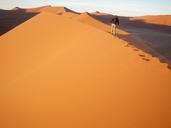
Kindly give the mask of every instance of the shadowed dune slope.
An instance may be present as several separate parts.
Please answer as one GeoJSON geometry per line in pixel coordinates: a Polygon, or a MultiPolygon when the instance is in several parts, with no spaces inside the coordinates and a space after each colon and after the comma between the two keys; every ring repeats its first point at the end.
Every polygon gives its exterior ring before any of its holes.
{"type": "Polygon", "coordinates": [[[66,128],[70,127],[79,128],[129,128],[167,128],[171,127],[170,118],[171,120],[171,105],[170,101],[171,97],[170,93],[171,87],[171,71],[167,69],[165,64],[159,63],[158,59],[152,57],[140,51],[134,51],[129,47],[124,47],[127,43],[116,38],[107,33],[85,24],[60,16],[48,13],[41,13],[2,36],[0,38],[0,66],[1,70],[0,75],[0,128],[52,128],[61,127],[66,128]]]}
{"type": "Polygon", "coordinates": [[[12,29],[19,25],[20,24],[31,18],[36,15],[37,15],[37,13],[29,12],[26,13],[24,9],[16,8],[13,10],[0,10],[0,36],[12,29]]]}
{"type": "Polygon", "coordinates": [[[161,61],[164,61],[168,63],[169,64],[171,64],[171,42],[170,44],[171,36],[171,26],[168,25],[171,23],[171,17],[169,16],[146,16],[142,17],[130,18],[129,17],[120,19],[121,21],[121,23],[120,28],[128,32],[130,35],[125,36],[125,35],[119,37],[130,42],[132,41],[133,44],[137,46],[143,50],[147,51],[153,55],[159,57],[161,61]],[[145,44],[147,47],[140,47],[145,44]],[[152,51],[148,49],[149,46],[152,51]],[[139,38],[138,40],[134,38],[139,38]]]}
{"type": "Polygon", "coordinates": [[[0,8],[0,35],[2,35],[12,29],[24,22],[36,15],[42,12],[47,12],[56,14],[66,16],[64,17],[72,18],[80,14],[78,13],[73,11],[65,7],[60,7],[46,6],[42,6],[44,7],[30,8],[22,8],[16,7],[11,10],[1,10],[0,8]]]}

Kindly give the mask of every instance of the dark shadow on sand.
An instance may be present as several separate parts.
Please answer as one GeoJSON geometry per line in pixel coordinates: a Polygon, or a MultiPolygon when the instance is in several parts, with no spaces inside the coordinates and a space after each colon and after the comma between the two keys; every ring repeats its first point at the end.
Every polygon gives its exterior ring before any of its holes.
{"type": "MultiPolygon", "coordinates": [[[[120,28],[124,29],[126,32],[126,28],[133,28],[131,27],[140,28],[151,29],[155,31],[158,31],[167,33],[171,34],[171,26],[163,25],[148,23],[147,23],[143,20],[132,20],[130,19],[134,17],[123,17],[121,16],[119,17],[120,21],[120,28]]],[[[106,24],[110,25],[110,22],[113,17],[113,15],[97,15],[91,14],[92,17],[106,24]]]]}
{"type": "MultiPolygon", "coordinates": [[[[148,46],[150,45],[143,40],[140,40],[142,39],[136,36],[135,38],[134,35],[128,34],[130,35],[125,35],[117,34],[117,37],[129,43],[129,44],[124,47],[130,47],[135,51],[140,51],[137,49],[139,49],[149,54],[153,57],[157,57],[160,61],[162,63],[166,63],[168,64],[168,68],[171,69],[171,62],[169,57],[167,56],[162,52],[160,52],[161,50],[154,48],[156,47],[148,46]],[[133,46],[135,47],[132,47],[133,46]]],[[[146,57],[143,55],[138,55],[141,57],[146,57]]],[[[150,60],[147,59],[142,59],[148,61],[150,60]]]]}
{"type": "MultiPolygon", "coordinates": [[[[168,68],[170,69],[171,65],[171,26],[148,23],[147,23],[142,20],[131,20],[132,17],[119,17],[120,21],[120,25],[119,28],[129,33],[128,35],[123,35],[117,34],[117,38],[118,37],[123,40],[124,40],[130,44],[128,45],[136,46],[134,47],[139,48],[133,51],[137,51],[139,49],[140,49],[145,52],[150,54],[154,57],[155,57],[159,58],[160,62],[169,64],[168,68]],[[158,37],[158,34],[155,33],[160,33],[168,36],[160,36],[163,38],[158,37]],[[153,33],[153,36],[149,35],[151,33],[152,35],[153,33]],[[148,32],[150,32],[149,33],[145,33],[148,32]],[[157,43],[156,41],[157,39],[157,43]]],[[[110,25],[110,22],[113,17],[113,15],[96,15],[92,14],[92,17],[106,24],[110,25]]],[[[148,61],[150,60],[145,60],[148,61]]]]}
{"type": "Polygon", "coordinates": [[[39,13],[33,13],[27,12],[23,9],[13,10],[1,10],[0,8],[0,36],[4,34],[17,26],[33,17],[39,13]]]}

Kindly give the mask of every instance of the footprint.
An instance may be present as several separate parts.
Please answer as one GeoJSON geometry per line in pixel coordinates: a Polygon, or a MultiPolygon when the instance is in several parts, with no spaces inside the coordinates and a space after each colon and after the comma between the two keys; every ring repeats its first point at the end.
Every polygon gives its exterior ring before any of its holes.
{"type": "Polygon", "coordinates": [[[135,51],[140,51],[137,49],[132,49],[135,51]]]}
{"type": "Polygon", "coordinates": [[[171,70],[171,65],[166,66],[169,67],[167,68],[171,70]]]}
{"type": "Polygon", "coordinates": [[[141,54],[138,55],[141,57],[145,57],[145,55],[141,54]]]}
{"type": "Polygon", "coordinates": [[[125,47],[129,47],[131,45],[127,44],[126,43],[125,47]]]}
{"type": "Polygon", "coordinates": [[[150,59],[145,58],[141,58],[146,61],[150,61],[150,59]]]}

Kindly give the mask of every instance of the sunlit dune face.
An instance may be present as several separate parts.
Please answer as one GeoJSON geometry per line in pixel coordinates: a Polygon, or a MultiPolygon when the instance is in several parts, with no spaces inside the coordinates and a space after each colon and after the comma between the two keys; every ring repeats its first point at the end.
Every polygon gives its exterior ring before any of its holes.
{"type": "Polygon", "coordinates": [[[113,36],[104,30],[108,30],[110,27],[94,19],[87,14],[71,19],[64,16],[44,12],[27,21],[4,35],[0,37],[0,65],[1,69],[0,76],[0,128],[71,128],[137,128],[171,128],[171,110],[171,97],[170,93],[171,87],[171,73],[166,64],[160,63],[158,59],[151,56],[132,46],[128,45],[128,43],[113,36]]]}

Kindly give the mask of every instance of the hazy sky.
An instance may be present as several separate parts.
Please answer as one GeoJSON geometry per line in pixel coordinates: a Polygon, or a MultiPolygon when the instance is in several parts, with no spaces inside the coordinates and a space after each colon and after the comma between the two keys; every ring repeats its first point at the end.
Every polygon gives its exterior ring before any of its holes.
{"type": "Polygon", "coordinates": [[[114,14],[121,15],[130,15],[128,16],[137,15],[141,15],[160,14],[171,14],[171,0],[0,0],[0,8],[5,9],[10,9],[16,6],[21,7],[34,7],[46,5],[61,6],[65,6],[76,11],[91,11],[89,12],[96,11],[96,10],[114,14]]]}

